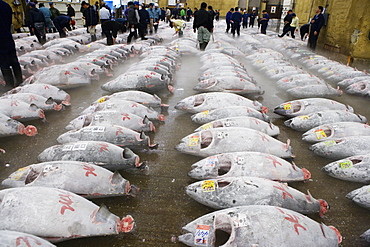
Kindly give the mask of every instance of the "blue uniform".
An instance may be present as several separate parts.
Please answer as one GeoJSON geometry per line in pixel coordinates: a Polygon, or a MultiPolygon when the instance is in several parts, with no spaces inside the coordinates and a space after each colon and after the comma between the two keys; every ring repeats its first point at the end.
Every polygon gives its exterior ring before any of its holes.
{"type": "Polygon", "coordinates": [[[234,36],[235,34],[235,30],[237,33],[239,37],[240,35],[240,27],[243,17],[243,15],[239,12],[237,11],[233,13],[231,17],[232,24],[232,28],[231,32],[234,36]]]}
{"type": "Polygon", "coordinates": [[[266,34],[266,30],[268,25],[268,22],[270,18],[268,14],[266,13],[264,14],[263,15],[261,22],[260,20],[261,28],[261,32],[262,34],[266,34]]]}
{"type": "Polygon", "coordinates": [[[248,24],[248,21],[249,15],[250,14],[247,13],[243,14],[243,28],[247,28],[248,24]]]}
{"type": "Polygon", "coordinates": [[[315,15],[311,21],[310,26],[311,26],[310,30],[309,39],[309,44],[310,48],[315,49],[316,47],[318,36],[321,29],[325,22],[325,19],[322,13],[315,15]],[[318,32],[316,34],[316,36],[314,32],[318,32]]]}
{"type": "Polygon", "coordinates": [[[231,26],[231,22],[229,21],[231,21],[231,17],[233,13],[234,12],[228,11],[226,15],[226,22],[227,26],[226,33],[228,33],[228,30],[229,32],[231,26]]]}

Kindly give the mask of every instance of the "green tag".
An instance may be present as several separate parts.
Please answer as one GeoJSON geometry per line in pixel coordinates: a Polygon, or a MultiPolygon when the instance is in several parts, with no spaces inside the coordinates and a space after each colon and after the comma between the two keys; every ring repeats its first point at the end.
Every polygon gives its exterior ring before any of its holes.
{"type": "Polygon", "coordinates": [[[340,162],[339,164],[342,169],[351,168],[353,167],[353,165],[352,161],[348,160],[349,161],[340,162]]]}

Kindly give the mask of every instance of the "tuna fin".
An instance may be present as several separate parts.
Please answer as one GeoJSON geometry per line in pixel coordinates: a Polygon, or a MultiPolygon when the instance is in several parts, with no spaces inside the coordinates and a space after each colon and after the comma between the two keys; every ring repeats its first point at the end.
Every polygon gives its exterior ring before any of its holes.
{"type": "Polygon", "coordinates": [[[308,189],[307,191],[307,195],[305,195],[306,199],[306,200],[308,203],[312,203],[313,202],[312,198],[313,199],[312,195],[310,193],[308,189]]]}
{"type": "Polygon", "coordinates": [[[288,151],[289,149],[290,143],[290,139],[287,139],[287,143],[285,145],[285,151],[288,151]]]}
{"type": "Polygon", "coordinates": [[[341,91],[340,88],[338,85],[337,90],[339,92],[339,96],[341,96],[343,93],[342,89],[341,91]]]}
{"type": "Polygon", "coordinates": [[[116,170],[112,176],[111,177],[110,182],[111,184],[115,184],[115,185],[119,183],[119,182],[123,180],[123,178],[120,173],[116,170]]]}
{"type": "Polygon", "coordinates": [[[110,213],[108,209],[103,203],[99,208],[97,212],[95,214],[93,218],[93,222],[96,223],[103,223],[107,222],[108,217],[111,215],[111,211],[110,213]]]}

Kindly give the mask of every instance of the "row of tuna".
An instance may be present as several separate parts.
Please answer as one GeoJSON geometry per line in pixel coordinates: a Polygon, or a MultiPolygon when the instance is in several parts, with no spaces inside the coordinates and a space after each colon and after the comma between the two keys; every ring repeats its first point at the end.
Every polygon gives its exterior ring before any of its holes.
{"type": "MultiPolygon", "coordinates": [[[[322,216],[328,211],[329,205],[323,200],[314,199],[309,193],[306,195],[280,182],[304,181],[310,179],[310,173],[305,169],[300,169],[293,163],[287,161],[281,158],[292,158],[293,154],[289,142],[285,144],[272,137],[279,134],[279,128],[271,123],[266,115],[267,109],[258,102],[229,92],[210,92],[190,96],[178,102],[174,108],[191,113],[196,113],[190,118],[196,123],[203,124],[196,132],[182,139],[175,149],[181,152],[206,158],[192,165],[192,169],[188,175],[201,181],[186,186],[186,193],[200,203],[219,210],[201,217],[186,225],[183,229],[187,233],[178,237],[178,240],[190,246],[214,246],[216,239],[216,230],[226,231],[230,236],[225,244],[243,246],[256,243],[266,246],[272,245],[286,246],[287,242],[291,245],[307,238],[320,245],[336,245],[342,240],[339,232],[334,228],[320,224],[299,213],[318,213],[322,216]],[[279,231],[270,231],[271,219],[279,226],[279,231]],[[289,236],[282,240],[278,236],[284,232],[289,232],[289,236]],[[293,226],[293,221],[304,229],[305,233],[301,233],[298,228],[293,226]]],[[[219,52],[209,54],[206,50],[200,61],[218,60],[212,66],[225,62],[225,71],[230,70],[230,76],[246,76],[246,70],[244,75],[239,75],[235,71],[235,65],[240,64],[236,59],[219,52]]],[[[217,73],[219,68],[211,72],[217,73]]]]}
{"type": "MultiPolygon", "coordinates": [[[[98,124],[89,123],[89,126],[70,131],[61,135],[57,140],[61,144],[46,149],[38,157],[40,163],[21,168],[12,174],[2,182],[3,187],[13,187],[0,191],[0,197],[3,202],[0,212],[2,219],[0,228],[8,230],[0,233],[0,238],[10,242],[12,231],[26,232],[54,242],[80,237],[117,234],[132,231],[135,225],[134,219],[129,215],[121,219],[117,216],[109,212],[105,206],[98,206],[82,197],[90,198],[112,196],[135,196],[139,189],[121,176],[118,170],[127,169],[147,170],[147,164],[139,162],[139,157],[128,148],[139,149],[157,148],[150,141],[143,131],[155,131],[154,125],[148,118],[164,121],[164,117],[149,107],[158,107],[167,108],[158,96],[136,91],[127,91],[112,95],[100,97],[97,101],[85,110],[85,114],[94,114],[98,124]],[[107,122],[103,123],[103,118],[96,114],[108,112],[107,122]],[[122,126],[119,124],[127,122],[131,123],[122,126]],[[44,212],[43,217],[38,214],[40,211],[44,212]],[[57,228],[53,222],[59,222],[57,228]],[[132,125],[135,130],[128,128],[132,125]],[[115,114],[116,118],[111,117],[115,114]]],[[[17,241],[23,241],[27,244],[32,244],[52,246],[34,236],[18,233],[17,241]]],[[[35,83],[18,88],[13,91],[38,90],[42,92],[42,88],[55,89],[54,86],[35,83]]]]}

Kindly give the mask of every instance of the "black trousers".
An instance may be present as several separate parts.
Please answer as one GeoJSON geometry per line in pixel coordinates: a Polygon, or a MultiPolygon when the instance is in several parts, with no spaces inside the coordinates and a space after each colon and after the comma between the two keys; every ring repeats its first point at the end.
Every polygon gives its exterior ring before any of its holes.
{"type": "Polygon", "coordinates": [[[238,35],[239,37],[240,35],[240,23],[234,23],[233,22],[232,27],[231,33],[234,35],[235,35],[235,31],[238,35]]]}
{"type": "Polygon", "coordinates": [[[268,25],[268,22],[266,21],[264,21],[260,23],[261,25],[261,32],[262,34],[266,34],[266,30],[268,25]]]}
{"type": "Polygon", "coordinates": [[[229,31],[231,27],[231,22],[230,21],[226,21],[227,26],[226,31],[226,32],[230,32],[229,31]]]}
{"type": "Polygon", "coordinates": [[[16,49],[5,53],[1,53],[0,51],[0,67],[3,74],[4,79],[9,86],[15,87],[21,84],[23,81],[21,68],[16,54],[16,49]]]}
{"type": "Polygon", "coordinates": [[[289,32],[291,32],[291,36],[294,40],[295,36],[294,34],[296,27],[291,27],[290,25],[289,29],[285,29],[284,31],[280,37],[282,37],[289,32]]]}
{"type": "Polygon", "coordinates": [[[308,43],[310,48],[315,49],[317,44],[317,41],[319,33],[318,31],[316,36],[315,34],[314,36],[314,31],[311,30],[309,36],[309,38],[308,43]]]}

